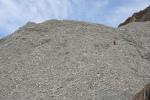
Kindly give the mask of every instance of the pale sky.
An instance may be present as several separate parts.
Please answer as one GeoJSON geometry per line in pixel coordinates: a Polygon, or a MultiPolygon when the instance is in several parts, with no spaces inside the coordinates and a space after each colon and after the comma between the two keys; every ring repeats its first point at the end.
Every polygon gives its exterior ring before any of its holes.
{"type": "Polygon", "coordinates": [[[108,26],[117,27],[118,24],[122,22],[128,17],[132,15],[133,13],[143,9],[150,5],[150,0],[0,0],[0,37],[3,37],[8,35],[12,33],[29,21],[38,23],[46,20],[55,19],[75,20],[82,21],[97,23],[106,25],[108,26]]]}

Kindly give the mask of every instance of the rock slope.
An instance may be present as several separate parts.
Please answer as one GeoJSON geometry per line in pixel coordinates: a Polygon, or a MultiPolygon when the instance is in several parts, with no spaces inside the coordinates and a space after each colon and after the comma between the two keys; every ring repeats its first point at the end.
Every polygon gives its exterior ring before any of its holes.
{"type": "Polygon", "coordinates": [[[150,22],[142,23],[132,23],[117,29],[115,29],[102,25],[90,23],[71,21],[65,21],[51,20],[38,24],[30,22],[11,35],[0,40],[0,100],[130,100],[135,92],[139,91],[142,87],[144,85],[150,82],[150,30],[150,22]]]}
{"type": "Polygon", "coordinates": [[[136,22],[141,22],[150,21],[150,6],[147,7],[147,8],[139,12],[135,13],[124,22],[119,25],[119,27],[120,27],[129,23],[136,22]]]}

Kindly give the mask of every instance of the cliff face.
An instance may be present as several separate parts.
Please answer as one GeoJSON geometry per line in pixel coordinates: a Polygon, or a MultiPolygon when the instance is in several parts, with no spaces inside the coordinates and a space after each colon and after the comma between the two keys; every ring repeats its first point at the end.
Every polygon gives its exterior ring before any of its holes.
{"type": "Polygon", "coordinates": [[[134,22],[141,22],[150,21],[150,6],[145,9],[139,12],[133,14],[133,16],[129,17],[126,21],[120,24],[119,27],[120,27],[129,23],[134,22]]]}
{"type": "Polygon", "coordinates": [[[0,40],[0,100],[130,100],[135,93],[142,88],[144,84],[150,82],[150,41],[150,32],[149,30],[150,22],[142,23],[132,23],[126,26],[122,27],[118,29],[111,28],[103,25],[72,21],[65,21],[52,20],[42,23],[38,24],[34,23],[28,23],[17,31],[9,36],[0,40]]]}

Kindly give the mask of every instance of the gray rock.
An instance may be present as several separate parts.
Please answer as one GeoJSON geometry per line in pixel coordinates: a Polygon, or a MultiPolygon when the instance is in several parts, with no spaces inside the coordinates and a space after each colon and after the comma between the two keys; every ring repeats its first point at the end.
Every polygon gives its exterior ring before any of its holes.
{"type": "Polygon", "coordinates": [[[131,99],[134,94],[150,81],[150,57],[149,53],[150,49],[150,29],[149,31],[150,22],[142,23],[133,23],[123,27],[116,29],[102,25],[97,24],[73,21],[65,21],[51,20],[38,24],[30,22],[11,35],[4,38],[0,40],[0,100],[127,100],[131,99]]]}

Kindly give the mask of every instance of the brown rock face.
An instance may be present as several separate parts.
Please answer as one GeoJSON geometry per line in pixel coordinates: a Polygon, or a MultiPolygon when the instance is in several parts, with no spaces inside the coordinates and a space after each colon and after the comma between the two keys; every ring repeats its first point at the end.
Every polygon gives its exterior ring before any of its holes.
{"type": "Polygon", "coordinates": [[[134,22],[141,22],[150,21],[150,6],[145,9],[139,12],[133,14],[133,16],[129,17],[125,22],[121,23],[118,27],[120,27],[129,23],[134,22]]]}
{"type": "Polygon", "coordinates": [[[133,97],[133,100],[150,100],[150,83],[148,84],[139,92],[133,97]]]}

